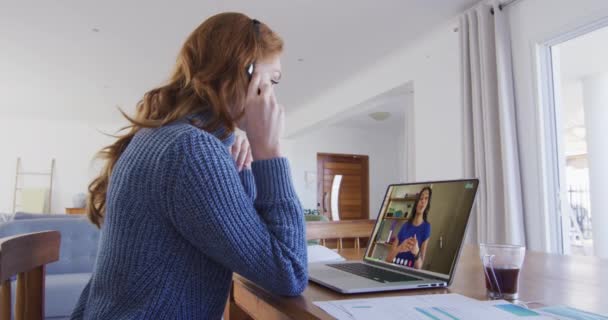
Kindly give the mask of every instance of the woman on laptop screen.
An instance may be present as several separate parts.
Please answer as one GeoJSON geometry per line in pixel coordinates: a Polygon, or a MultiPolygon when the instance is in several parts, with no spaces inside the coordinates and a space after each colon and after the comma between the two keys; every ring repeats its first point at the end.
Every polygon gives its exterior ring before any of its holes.
{"type": "Polygon", "coordinates": [[[390,251],[386,259],[386,261],[418,269],[422,268],[426,251],[431,233],[431,226],[427,219],[431,204],[432,191],[430,187],[424,187],[418,194],[414,205],[414,209],[410,215],[409,219],[402,226],[397,236],[397,241],[393,241],[390,251]]]}

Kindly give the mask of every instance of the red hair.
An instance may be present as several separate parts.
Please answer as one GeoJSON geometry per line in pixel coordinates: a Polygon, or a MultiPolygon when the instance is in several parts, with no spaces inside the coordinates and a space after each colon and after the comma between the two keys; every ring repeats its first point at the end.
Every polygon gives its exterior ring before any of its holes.
{"type": "Polygon", "coordinates": [[[253,20],[242,13],[222,13],[210,17],[194,30],[185,42],[179,53],[173,73],[165,85],[148,91],[137,105],[134,117],[130,117],[121,111],[131,124],[125,128],[127,133],[118,137],[117,141],[101,150],[97,156],[107,160],[101,174],[90,183],[87,205],[87,215],[94,224],[100,227],[105,213],[106,195],[112,170],[116,162],[136,133],[142,128],[156,128],[190,115],[204,113],[209,115],[208,122],[194,124],[201,129],[212,132],[222,127],[226,129],[224,134],[229,135],[234,131],[236,122],[244,115],[244,103],[249,80],[246,71],[248,65],[264,58],[281,53],[283,49],[283,40],[266,25],[253,20]]]}

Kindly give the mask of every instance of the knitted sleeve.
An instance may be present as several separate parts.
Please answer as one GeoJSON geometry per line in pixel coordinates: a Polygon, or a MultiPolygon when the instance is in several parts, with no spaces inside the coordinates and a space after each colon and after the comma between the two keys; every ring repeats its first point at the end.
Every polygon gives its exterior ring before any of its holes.
{"type": "Polygon", "coordinates": [[[241,182],[246,193],[252,201],[254,201],[256,197],[256,193],[255,180],[251,169],[243,169],[239,174],[241,182]]]}
{"type": "Polygon", "coordinates": [[[217,262],[275,293],[285,295],[299,295],[307,285],[307,256],[303,214],[301,205],[293,187],[287,158],[279,158],[252,162],[252,176],[257,192],[255,203],[245,190],[247,183],[242,183],[227,149],[215,138],[205,133],[190,132],[182,135],[177,144],[178,160],[173,186],[173,209],[170,217],[177,230],[190,242],[205,254],[217,262]]]}

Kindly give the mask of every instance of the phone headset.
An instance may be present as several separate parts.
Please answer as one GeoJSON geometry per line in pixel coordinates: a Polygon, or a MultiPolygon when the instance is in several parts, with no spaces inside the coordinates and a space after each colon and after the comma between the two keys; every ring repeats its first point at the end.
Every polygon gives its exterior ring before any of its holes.
{"type": "MultiPolygon", "coordinates": [[[[259,21],[256,19],[252,19],[252,23],[255,33],[256,38],[258,38],[260,33],[260,21],[259,21]]],[[[251,81],[251,79],[255,71],[255,61],[254,61],[247,67],[246,71],[248,76],[249,81],[251,81]]]]}

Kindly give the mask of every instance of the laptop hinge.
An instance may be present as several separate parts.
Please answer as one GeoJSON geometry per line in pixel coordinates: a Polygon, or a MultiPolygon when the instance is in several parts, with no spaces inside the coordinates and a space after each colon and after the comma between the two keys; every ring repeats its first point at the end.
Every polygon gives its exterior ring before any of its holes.
{"type": "Polygon", "coordinates": [[[448,282],[448,279],[418,271],[413,269],[404,269],[400,267],[394,266],[387,263],[387,264],[371,260],[363,260],[364,263],[366,263],[395,271],[400,273],[411,274],[424,278],[447,282],[448,282]]]}

